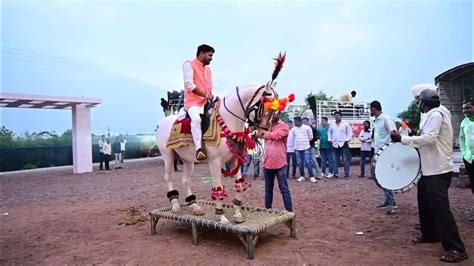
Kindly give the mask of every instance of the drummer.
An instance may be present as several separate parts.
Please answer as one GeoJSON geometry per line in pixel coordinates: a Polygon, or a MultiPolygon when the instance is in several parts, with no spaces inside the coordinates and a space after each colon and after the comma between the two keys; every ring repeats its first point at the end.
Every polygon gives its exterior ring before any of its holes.
{"type": "Polygon", "coordinates": [[[454,263],[459,262],[468,258],[464,245],[460,237],[455,220],[450,209],[448,194],[448,189],[451,183],[453,168],[453,133],[449,111],[439,108],[440,104],[440,98],[436,91],[432,90],[425,90],[421,92],[419,99],[420,100],[419,107],[421,112],[425,113],[420,124],[419,136],[401,136],[396,130],[392,131],[391,136],[393,142],[400,142],[403,144],[418,148],[421,159],[422,176],[418,184],[418,205],[421,229],[422,235],[413,241],[416,243],[432,243],[441,241],[445,253],[440,259],[441,261],[454,263]]]}
{"type": "MultiPolygon", "coordinates": [[[[375,117],[374,126],[373,133],[374,131],[374,145],[375,151],[381,148],[386,144],[391,142],[390,136],[390,132],[397,129],[396,128],[395,124],[391,118],[382,112],[382,108],[379,101],[374,101],[370,103],[370,107],[371,115],[375,117]]],[[[387,210],[387,214],[393,214],[397,206],[394,197],[393,192],[384,189],[384,202],[376,208],[382,208],[387,210]]],[[[373,169],[371,173],[376,173],[373,169]]]]}

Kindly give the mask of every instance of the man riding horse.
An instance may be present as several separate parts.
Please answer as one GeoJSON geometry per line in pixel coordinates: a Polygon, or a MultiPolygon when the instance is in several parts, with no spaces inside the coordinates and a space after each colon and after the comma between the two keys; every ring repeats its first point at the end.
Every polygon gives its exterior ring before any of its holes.
{"type": "Polygon", "coordinates": [[[204,107],[207,101],[211,101],[214,97],[212,93],[213,87],[211,72],[209,65],[212,60],[215,51],[213,47],[203,44],[197,48],[196,59],[190,61],[186,61],[183,66],[184,88],[184,106],[185,111],[180,111],[180,117],[184,116],[186,111],[191,119],[191,131],[193,140],[196,150],[196,160],[203,160],[207,159],[206,151],[202,146],[202,141],[201,116],[204,112],[204,107]]]}

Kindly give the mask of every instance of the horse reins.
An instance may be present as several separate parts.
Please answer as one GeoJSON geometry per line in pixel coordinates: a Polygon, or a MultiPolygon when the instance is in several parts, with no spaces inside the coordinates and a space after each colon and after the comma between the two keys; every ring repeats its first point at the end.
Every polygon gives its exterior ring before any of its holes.
{"type": "MultiPolygon", "coordinates": [[[[246,108],[244,108],[243,102],[242,102],[239,91],[239,87],[236,87],[236,93],[238,97],[240,105],[244,114],[244,118],[241,117],[237,115],[228,108],[226,104],[226,98],[223,99],[224,107],[228,112],[240,120],[246,123],[249,123],[249,125],[259,127],[259,119],[261,115],[262,112],[263,114],[263,105],[261,101],[257,101],[256,103],[251,106],[251,104],[259,93],[265,86],[266,85],[262,85],[262,86],[258,88],[250,100],[246,108]],[[255,116],[254,121],[249,121],[249,116],[252,111],[255,111],[255,116]]],[[[271,95],[272,94],[265,91],[262,95],[264,97],[271,95]]]]}

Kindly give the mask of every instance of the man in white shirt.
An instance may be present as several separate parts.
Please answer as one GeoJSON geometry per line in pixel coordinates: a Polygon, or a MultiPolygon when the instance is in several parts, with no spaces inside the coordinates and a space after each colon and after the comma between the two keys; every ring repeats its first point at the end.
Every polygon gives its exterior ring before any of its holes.
{"type": "Polygon", "coordinates": [[[416,243],[431,243],[441,241],[445,254],[439,259],[446,262],[459,262],[468,258],[464,245],[460,237],[455,220],[450,209],[448,191],[452,179],[453,163],[453,133],[450,116],[445,110],[440,108],[440,98],[436,91],[430,90],[423,90],[420,95],[420,111],[426,113],[424,117],[420,122],[419,135],[410,137],[402,136],[394,130],[391,135],[392,141],[418,148],[420,155],[422,172],[422,176],[418,183],[418,204],[422,236],[413,241],[416,243]]]}
{"type": "Polygon", "coordinates": [[[293,122],[288,122],[287,124],[289,127],[289,131],[287,143],[287,179],[289,178],[290,168],[290,162],[291,160],[292,168],[292,176],[294,180],[296,178],[296,174],[297,164],[296,155],[294,145],[294,141],[295,137],[294,135],[294,131],[292,131],[293,127],[293,122]]]}
{"type": "Polygon", "coordinates": [[[127,140],[122,137],[121,136],[120,143],[121,159],[121,163],[125,162],[124,161],[127,140]]]}
{"type": "MultiPolygon", "coordinates": [[[[390,133],[397,130],[395,124],[391,118],[383,113],[381,105],[379,101],[374,101],[370,103],[370,107],[371,115],[375,117],[374,126],[374,145],[375,151],[379,150],[386,144],[390,143],[391,141],[390,133]]],[[[384,202],[380,205],[376,207],[381,208],[388,208],[387,214],[393,214],[395,208],[397,208],[395,201],[393,192],[388,190],[384,190],[384,202]]],[[[373,174],[376,171],[372,171],[373,174]]]]}
{"type": "Polygon", "coordinates": [[[310,156],[310,146],[309,142],[313,137],[312,129],[308,126],[303,124],[301,117],[297,116],[298,117],[294,117],[294,127],[292,130],[294,135],[294,139],[293,141],[300,173],[300,177],[296,180],[299,182],[302,182],[306,180],[304,172],[304,166],[306,166],[308,172],[310,183],[316,183],[317,181],[312,171],[313,165],[313,161],[310,156]]]}
{"type": "Polygon", "coordinates": [[[342,120],[342,114],[339,110],[334,113],[335,119],[335,123],[331,123],[330,127],[328,131],[328,139],[331,144],[334,148],[333,153],[333,161],[334,165],[333,168],[335,171],[334,178],[338,178],[338,168],[341,154],[343,158],[344,172],[344,178],[349,179],[350,164],[350,160],[351,156],[348,143],[352,138],[353,134],[352,129],[348,123],[342,120]]]}
{"type": "Polygon", "coordinates": [[[100,138],[98,142],[99,152],[99,169],[102,170],[103,170],[104,159],[105,159],[103,148],[105,141],[106,141],[105,136],[106,135],[101,135],[101,140],[100,138]]]}
{"type": "Polygon", "coordinates": [[[314,169],[316,172],[316,179],[320,179],[324,176],[318,163],[317,158],[318,148],[315,144],[319,137],[317,129],[311,126],[308,118],[303,118],[302,120],[304,125],[308,126],[312,129],[313,137],[310,141],[310,146],[309,151],[310,153],[310,157],[313,161],[313,165],[314,169]]]}
{"type": "Polygon", "coordinates": [[[353,103],[353,99],[356,95],[356,91],[351,91],[350,93],[346,94],[340,96],[338,102],[341,105],[351,105],[353,103]]]}
{"type": "MultiPolygon", "coordinates": [[[[185,109],[190,117],[191,119],[191,131],[196,151],[196,160],[205,160],[207,156],[205,151],[202,147],[202,143],[201,116],[204,112],[204,107],[207,101],[212,101],[214,97],[212,93],[213,87],[211,72],[209,65],[213,58],[213,55],[215,51],[213,47],[203,44],[198,47],[196,55],[196,59],[185,62],[183,66],[184,88],[184,97],[185,109]]],[[[185,114],[183,109],[178,116],[180,118],[184,118],[185,114]]]]}
{"type": "Polygon", "coordinates": [[[363,178],[364,176],[365,178],[365,168],[366,158],[367,158],[371,159],[372,141],[372,132],[370,128],[370,121],[363,121],[364,129],[360,132],[359,137],[360,142],[361,140],[360,157],[360,173],[359,177],[363,178]]]}
{"type": "Polygon", "coordinates": [[[407,123],[403,121],[402,120],[401,125],[398,130],[398,133],[399,131],[400,135],[405,136],[410,136],[408,135],[412,132],[411,130],[407,124],[407,123]]]}

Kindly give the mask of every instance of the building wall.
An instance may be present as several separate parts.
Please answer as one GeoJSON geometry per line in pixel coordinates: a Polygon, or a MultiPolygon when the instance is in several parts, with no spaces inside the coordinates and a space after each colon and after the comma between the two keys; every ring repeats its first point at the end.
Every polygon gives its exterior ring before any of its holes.
{"type": "Polygon", "coordinates": [[[464,87],[460,83],[443,82],[441,81],[436,84],[439,91],[441,104],[450,110],[452,115],[452,121],[454,146],[457,147],[459,146],[459,136],[460,124],[464,116],[462,112],[463,93],[464,87]]]}

